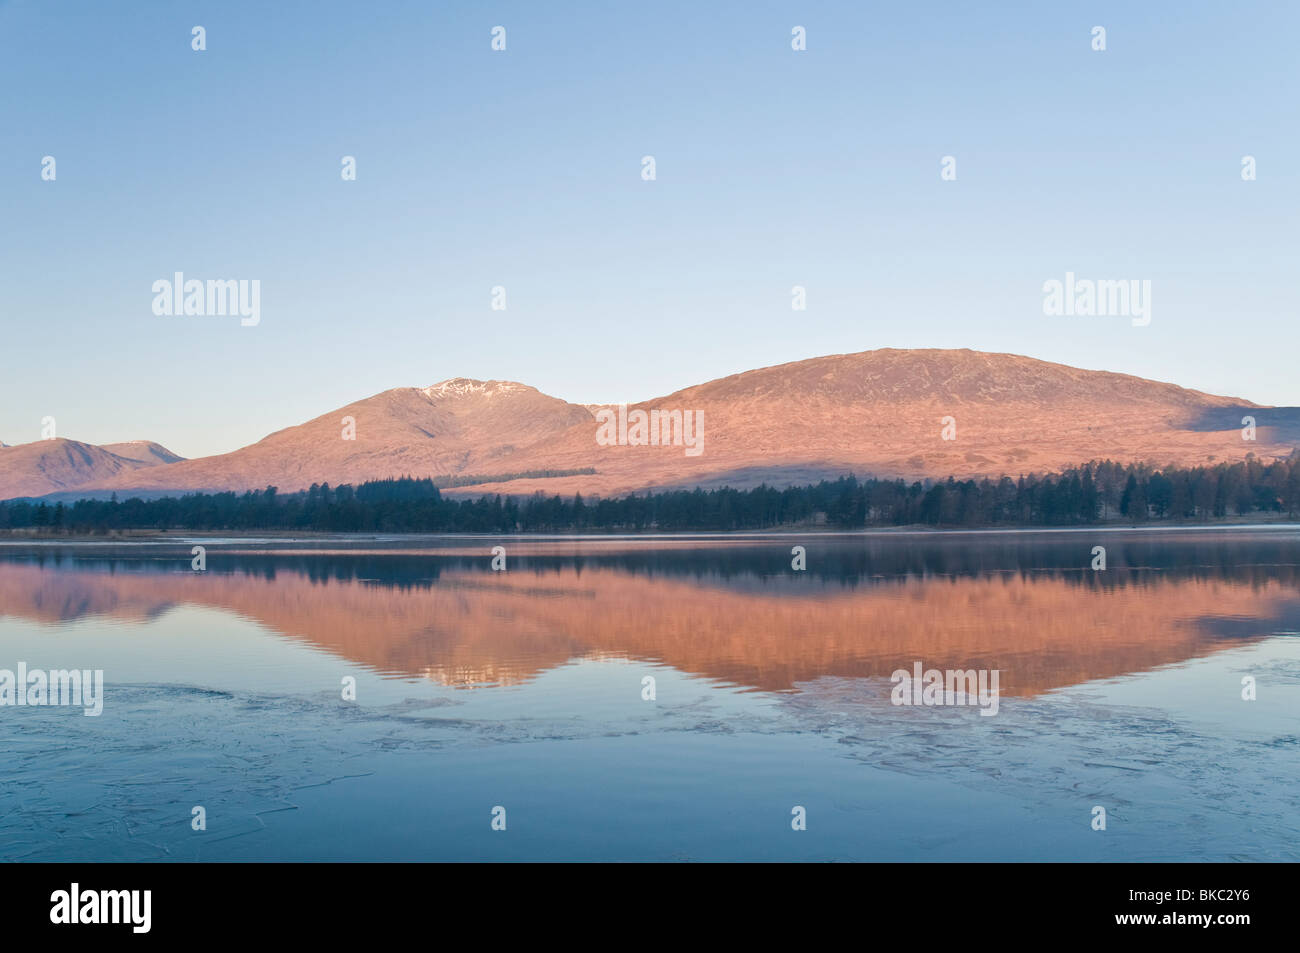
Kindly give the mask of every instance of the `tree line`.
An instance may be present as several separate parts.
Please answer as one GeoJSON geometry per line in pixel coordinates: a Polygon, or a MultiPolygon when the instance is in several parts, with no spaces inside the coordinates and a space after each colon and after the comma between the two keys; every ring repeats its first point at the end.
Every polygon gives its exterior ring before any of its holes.
{"type": "Polygon", "coordinates": [[[0,502],[0,529],[31,529],[54,534],[100,534],[124,530],[284,530],[289,531],[467,533],[757,530],[820,524],[842,529],[918,525],[941,527],[1064,526],[1114,522],[1208,521],[1256,514],[1295,518],[1300,514],[1300,453],[1267,464],[1253,457],[1239,463],[1185,468],[1095,462],[1059,473],[1012,478],[913,482],[849,476],[800,487],[666,491],[604,499],[539,494],[523,498],[495,495],[469,499],[444,498],[432,478],[400,478],[333,487],[323,483],[301,492],[282,494],[274,487],[242,493],[200,493],[154,499],[79,500],[70,504],[22,501],[0,502]]]}

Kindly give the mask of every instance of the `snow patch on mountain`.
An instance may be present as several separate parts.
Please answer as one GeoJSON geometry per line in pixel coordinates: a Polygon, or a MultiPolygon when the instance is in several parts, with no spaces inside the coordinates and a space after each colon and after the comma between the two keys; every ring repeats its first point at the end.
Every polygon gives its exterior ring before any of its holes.
{"type": "Polygon", "coordinates": [[[452,378],[422,389],[421,393],[431,399],[472,396],[483,396],[490,399],[497,396],[521,393],[533,389],[517,382],[495,380],[485,381],[466,378],[452,378]]]}

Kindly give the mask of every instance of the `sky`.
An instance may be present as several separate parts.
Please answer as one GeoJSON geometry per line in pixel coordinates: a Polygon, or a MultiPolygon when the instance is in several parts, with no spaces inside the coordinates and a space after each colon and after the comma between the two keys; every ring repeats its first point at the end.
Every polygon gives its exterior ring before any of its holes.
{"type": "Polygon", "coordinates": [[[95,443],[150,438],[187,457],[226,452],[382,390],[460,377],[517,380],[576,403],[643,400],[758,366],[882,347],[969,347],[1133,374],[1269,404],[1300,405],[1297,254],[1300,249],[1300,72],[1295,51],[1300,5],[1293,2],[1044,3],[678,2],[132,2],[0,0],[0,440],[14,445],[42,437],[42,417],[55,417],[58,435],[95,443]],[[1151,323],[1138,327],[1125,315],[1045,315],[1043,285],[1070,272],[1083,279],[1151,281],[1151,323]],[[189,278],[260,281],[260,318],[155,314],[153,284],[178,272],[189,278]],[[806,288],[806,310],[792,310],[793,286],[806,288]],[[1242,180],[1242,156],[1255,157],[1256,179],[1242,180]],[[791,49],[793,27],[806,28],[806,50],[791,49]],[[342,178],[343,156],[355,156],[356,180],[342,178]],[[1093,50],[1093,27],[1106,28],[1106,50],[1093,50]],[[943,156],[955,158],[956,179],[941,178],[943,156]],[[505,50],[492,50],[494,26],[505,27],[505,50]],[[204,27],[206,50],[193,50],[193,27],[204,27]],[[643,179],[643,156],[655,157],[655,179],[643,179]],[[493,310],[493,287],[505,288],[505,310],[493,310]]]}

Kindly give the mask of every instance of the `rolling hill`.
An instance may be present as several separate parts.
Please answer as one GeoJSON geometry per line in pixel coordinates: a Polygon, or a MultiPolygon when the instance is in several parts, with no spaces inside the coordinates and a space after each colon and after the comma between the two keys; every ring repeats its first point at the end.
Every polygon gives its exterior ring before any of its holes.
{"type": "Polygon", "coordinates": [[[157,493],[254,489],[274,485],[288,493],[322,481],[334,485],[395,476],[497,476],[594,468],[595,474],[484,481],[447,492],[475,495],[485,492],[617,494],[654,488],[801,483],[850,472],[908,479],[1013,475],[1057,470],[1094,459],[1188,465],[1289,455],[1300,443],[1300,409],[1271,407],[1117,373],[1080,369],[1021,356],[961,350],[878,350],[810,359],[731,375],[628,407],[632,410],[690,411],[702,417],[702,453],[692,457],[683,446],[600,445],[596,440],[599,405],[572,404],[516,382],[454,379],[426,388],[396,388],[350,404],[228,454],[167,463],[165,450],[142,451],[139,444],[96,448],[70,441],[37,453],[38,443],[0,450],[0,498],[61,490],[157,493]],[[1245,416],[1256,420],[1256,440],[1242,439],[1245,416]]]}
{"type": "Polygon", "coordinates": [[[68,439],[58,438],[14,446],[0,445],[0,498],[35,497],[102,484],[132,471],[159,466],[183,459],[158,444],[146,441],[98,446],[68,439]]]}

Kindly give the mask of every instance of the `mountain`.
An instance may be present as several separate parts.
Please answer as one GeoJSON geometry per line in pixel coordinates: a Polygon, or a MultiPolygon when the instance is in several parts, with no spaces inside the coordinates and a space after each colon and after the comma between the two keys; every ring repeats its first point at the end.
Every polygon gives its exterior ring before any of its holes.
{"type": "Polygon", "coordinates": [[[274,485],[287,493],[317,482],[337,484],[408,475],[499,474],[511,472],[501,461],[518,456],[526,457],[592,417],[586,409],[540,393],[534,388],[513,382],[454,379],[426,388],[401,388],[383,392],[298,425],[275,433],[254,444],[231,453],[169,464],[164,470],[125,474],[100,482],[94,489],[146,491],[237,491],[274,485]]]}
{"type": "Polygon", "coordinates": [[[101,446],[60,438],[13,446],[0,445],[0,498],[35,497],[108,482],[117,476],[183,459],[158,444],[144,441],[101,446]]]}
{"type": "MultiPolygon", "coordinates": [[[[631,406],[627,410],[702,412],[702,453],[692,457],[683,446],[603,446],[597,442],[597,415],[609,407],[569,403],[515,382],[456,379],[423,389],[399,388],[361,400],[231,453],[148,468],[132,467],[78,485],[80,489],[146,492],[249,489],[275,485],[287,493],[317,482],[341,483],[403,475],[500,477],[531,472],[595,469],[595,474],[482,482],[447,492],[617,494],[652,488],[802,483],[848,472],[909,479],[1009,475],[1057,470],[1094,459],[1188,465],[1289,455],[1300,443],[1300,408],[1273,408],[1126,375],[1075,368],[1021,356],[961,350],[879,350],[800,361],[724,377],[631,406]],[[1242,439],[1245,416],[1256,419],[1256,441],[1242,439]],[[947,416],[955,420],[955,440],[942,439],[947,416]],[[355,421],[355,439],[345,439],[345,417],[355,421]]],[[[0,498],[14,494],[9,480],[0,479],[0,498]]]]}
{"type": "Polygon", "coordinates": [[[1094,459],[1188,465],[1243,459],[1248,452],[1261,457],[1288,456],[1300,442],[1300,408],[1267,408],[1242,399],[1217,396],[1128,375],[1080,369],[1021,356],[961,350],[880,350],[805,360],[732,375],[628,407],[632,409],[693,409],[704,414],[704,453],[692,459],[679,447],[594,446],[594,424],[570,433],[544,452],[509,461],[511,471],[596,467],[597,476],[482,484],[471,492],[618,493],[647,488],[801,483],[850,472],[908,479],[1011,475],[1058,470],[1094,459]],[[1244,416],[1256,418],[1256,441],[1241,439],[1244,416]],[[955,420],[955,440],[943,440],[943,417],[955,420]]]}
{"type": "Polygon", "coordinates": [[[128,442],[100,445],[100,448],[144,467],[176,463],[185,459],[157,443],[150,441],[137,440],[128,442]]]}

